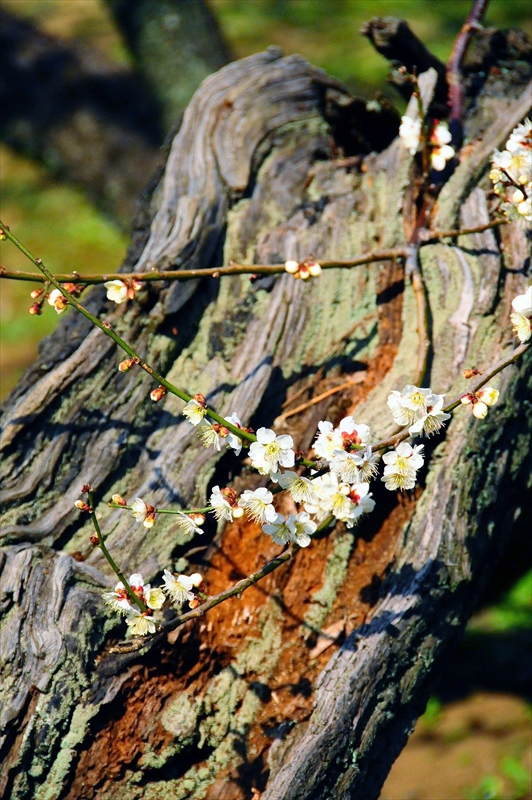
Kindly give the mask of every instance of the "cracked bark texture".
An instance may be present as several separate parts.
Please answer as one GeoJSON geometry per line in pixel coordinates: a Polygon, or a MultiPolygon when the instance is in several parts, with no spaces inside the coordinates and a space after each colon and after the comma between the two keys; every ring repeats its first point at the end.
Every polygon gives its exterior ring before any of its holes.
{"type": "MultiPolygon", "coordinates": [[[[427,442],[427,466],[416,494],[398,499],[376,485],[377,511],[354,532],[336,528],[258,586],[176,632],[141,655],[109,652],[124,627],[101,603],[101,590],[116,583],[104,559],[88,542],[92,526],[73,508],[83,483],[92,483],[101,501],[115,492],[144,498],[156,506],[204,504],[210,485],[231,483],[238,489],[258,485],[259,478],[232,456],[205,450],[180,414],[182,404],[171,395],[155,406],[149,399],[150,380],[143,372],[118,373],[119,354],[110,339],[69,313],[6,402],[2,415],[1,708],[1,789],[9,798],[203,798],[233,800],[261,795],[265,800],[374,798],[424,707],[442,650],[456,639],[515,524],[530,522],[528,454],[532,435],[530,353],[498,378],[502,400],[482,423],[460,410],[440,437],[427,442]],[[316,656],[328,634],[336,643],[316,656]]],[[[206,80],[191,102],[171,146],[163,176],[154,180],[137,219],[124,269],[210,267],[231,260],[267,264],[291,258],[342,258],[404,244],[413,175],[412,159],[397,140],[387,112],[364,112],[339,83],[297,56],[284,58],[276,48],[230,65],[206,80]],[[365,142],[379,142],[379,153],[361,149],[361,126],[365,142]]],[[[287,275],[250,282],[247,276],[146,288],[132,306],[111,307],[101,287],[89,292],[85,305],[103,317],[169,379],[192,392],[201,391],[222,414],[237,410],[244,424],[273,424],[286,397],[303,388],[307,399],[353,375],[353,387],[289,420],[298,449],[309,448],[319,419],[352,413],[381,437],[392,430],[385,403],[389,391],[409,382],[416,354],[415,301],[400,264],[390,262],[328,273],[308,285],[287,275]]],[[[465,389],[460,370],[473,364],[485,368],[514,347],[508,319],[512,297],[525,288],[529,254],[525,233],[511,227],[422,247],[421,262],[429,294],[435,356],[428,381],[434,390],[452,395],[465,389]]],[[[150,532],[104,502],[97,509],[109,548],[123,568],[156,582],[164,568],[202,570],[212,594],[264,563],[278,548],[254,526],[240,521],[191,541],[164,515],[150,532]]],[[[523,67],[518,80],[511,71],[489,74],[465,123],[474,133],[466,157],[440,194],[435,226],[480,225],[488,219],[485,176],[490,154],[530,109],[530,72],[523,67]]]]}

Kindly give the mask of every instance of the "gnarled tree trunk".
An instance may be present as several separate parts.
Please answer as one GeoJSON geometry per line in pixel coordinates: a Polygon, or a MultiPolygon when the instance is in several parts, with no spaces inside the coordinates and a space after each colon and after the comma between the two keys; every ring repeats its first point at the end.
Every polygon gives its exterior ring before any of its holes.
{"type": "MultiPolygon", "coordinates": [[[[73,508],[83,483],[92,483],[99,498],[140,496],[157,506],[203,504],[211,484],[257,487],[259,478],[233,457],[202,448],[172,395],[156,406],[149,400],[150,378],[139,371],[117,372],[120,355],[109,338],[71,314],[42,346],[40,357],[8,399],[2,420],[4,514],[0,593],[4,612],[1,630],[3,789],[11,798],[252,798],[274,799],[375,797],[423,707],[442,651],[463,627],[516,518],[531,517],[524,500],[531,478],[525,462],[530,448],[530,353],[499,376],[502,400],[482,423],[459,411],[441,435],[427,443],[427,468],[420,489],[399,498],[375,485],[376,512],[352,532],[338,526],[256,586],[160,641],[144,654],[109,652],[124,630],[101,602],[101,590],[115,583],[106,562],[89,541],[92,526],[73,508]]],[[[393,119],[350,98],[341,85],[300,58],[271,50],[227,67],[206,81],[191,102],[169,154],[164,175],[145,203],[124,269],[207,267],[225,262],[272,263],[291,258],[342,258],[404,244],[413,172],[412,158],[396,139],[393,119]]],[[[306,400],[352,376],[352,387],[277,423],[278,431],[291,430],[299,450],[310,447],[318,420],[352,413],[379,437],[391,432],[386,396],[411,380],[417,345],[415,301],[400,261],[327,272],[308,284],[286,275],[251,281],[246,275],[148,288],[132,306],[112,308],[99,287],[86,302],[175,384],[202,393],[222,414],[236,410],[245,424],[274,424],[286,399],[302,388],[306,400]]],[[[434,354],[429,380],[433,390],[453,394],[463,389],[462,368],[487,367],[514,346],[508,318],[511,298],[523,289],[528,252],[525,233],[511,226],[421,248],[421,262],[429,293],[434,354]]],[[[103,503],[98,510],[108,546],[122,567],[153,581],[167,568],[202,570],[212,595],[260,566],[279,549],[255,525],[239,521],[192,541],[165,516],[149,531],[103,503]]],[[[434,227],[483,224],[489,216],[481,180],[491,153],[528,111],[530,70],[489,77],[465,121],[472,138],[468,152],[440,195],[434,227]]]]}

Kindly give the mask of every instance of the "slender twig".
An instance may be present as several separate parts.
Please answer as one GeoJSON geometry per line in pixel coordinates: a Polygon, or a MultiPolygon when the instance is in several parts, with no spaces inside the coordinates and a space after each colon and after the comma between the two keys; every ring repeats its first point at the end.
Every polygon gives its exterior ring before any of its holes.
{"type": "MultiPolygon", "coordinates": [[[[213,510],[213,506],[208,506],[203,508],[185,509],[180,510],[162,509],[156,509],[156,514],[171,514],[175,515],[184,514],[186,515],[203,514],[207,513],[213,510]]],[[[133,510],[132,506],[120,504],[108,501],[107,506],[111,508],[120,509],[129,511],[133,510]]]]}
{"type": "MultiPolygon", "coordinates": [[[[481,377],[476,381],[469,384],[467,390],[462,392],[442,409],[447,413],[452,411],[461,405],[461,399],[464,395],[477,392],[495,376],[507,367],[517,362],[532,346],[532,341],[518,345],[513,351],[512,354],[501,359],[487,371],[483,372],[481,377]]],[[[384,450],[394,447],[399,443],[410,436],[408,429],[403,429],[402,431],[386,440],[368,446],[365,450],[367,451],[371,448],[372,452],[384,450]]]]}
{"type": "Polygon", "coordinates": [[[470,228],[443,230],[438,230],[434,231],[428,230],[421,230],[419,234],[420,246],[426,245],[443,238],[453,238],[465,235],[480,233],[499,226],[509,224],[509,219],[495,219],[486,224],[470,228]]]}
{"type": "Polygon", "coordinates": [[[351,380],[330,389],[320,394],[306,402],[289,411],[283,413],[277,417],[277,421],[283,420],[300,413],[323,400],[339,392],[356,385],[356,381],[352,379],[351,380]]]}
{"type": "MultiPolygon", "coordinates": [[[[81,305],[70,293],[63,288],[56,278],[45,266],[40,258],[36,258],[10,231],[0,220],[0,228],[4,230],[6,237],[40,270],[43,275],[55,288],[59,289],[69,305],[73,307],[107,335],[122,349],[145,371],[169,392],[186,402],[191,401],[191,396],[179,389],[149,366],[132,347],[114,331],[108,323],[102,322],[81,305]]],[[[232,424],[212,409],[207,408],[207,415],[225,427],[240,438],[252,442],[256,441],[256,436],[232,424]]]]}
{"type": "Polygon", "coordinates": [[[462,78],[462,66],[464,58],[474,33],[478,30],[490,0],[474,0],[471,10],[460,31],[454,43],[451,55],[447,65],[447,79],[449,90],[449,99],[450,113],[449,126],[452,136],[453,143],[457,146],[461,146],[462,134],[462,121],[464,110],[464,90],[462,78]]]}
{"type": "MultiPolygon", "coordinates": [[[[324,362],[333,354],[340,351],[343,346],[347,343],[352,335],[358,327],[378,317],[377,313],[373,313],[364,316],[362,319],[357,320],[351,328],[338,340],[332,345],[322,358],[324,362]]],[[[325,371],[326,365],[327,364],[323,363],[309,382],[286,399],[280,408],[284,409],[291,405],[303,394],[320,381],[325,371]]],[[[280,418],[287,416],[283,413],[280,418]]]]}
{"type": "MultiPolygon", "coordinates": [[[[247,577],[237,582],[233,586],[210,598],[201,605],[172,619],[160,622],[160,627],[167,631],[172,631],[189,621],[203,616],[206,612],[229,599],[235,597],[240,597],[244,591],[251,587],[284,564],[290,561],[301,548],[293,542],[284,552],[270,560],[261,568],[247,577]]],[[[121,652],[125,649],[129,650],[142,648],[152,637],[151,636],[135,637],[136,648],[132,647],[132,642],[123,642],[112,648],[111,652],[121,652]]],[[[316,533],[324,531],[336,522],[335,518],[331,515],[318,526],[316,533]]]]}
{"type": "Polygon", "coordinates": [[[485,385],[496,375],[509,366],[517,362],[522,355],[532,347],[532,340],[521,344],[515,348],[510,356],[503,357],[492,367],[487,372],[483,372],[479,379],[468,386],[467,391],[463,392],[446,406],[443,410],[447,412],[451,411],[460,405],[462,397],[466,394],[475,393],[485,385]]]}
{"type": "MultiPolygon", "coordinates": [[[[111,280],[134,280],[146,282],[163,281],[184,281],[208,277],[220,278],[224,276],[245,274],[262,275],[280,274],[285,273],[285,264],[255,265],[246,265],[230,262],[229,265],[213,268],[167,271],[157,271],[126,273],[116,273],[100,275],[91,274],[85,275],[75,272],[58,274],[54,276],[57,282],[63,283],[67,282],[82,286],[101,284],[111,280]]],[[[404,246],[391,249],[365,254],[352,259],[318,260],[322,269],[347,269],[371,263],[404,257],[406,253],[404,246]]],[[[0,266],[0,278],[41,283],[45,280],[42,276],[31,272],[15,271],[9,271],[0,266]]],[[[0,221],[0,226],[6,231],[6,235],[15,243],[9,234],[9,230],[0,221]]]]}
{"type": "Polygon", "coordinates": [[[124,586],[130,600],[143,612],[149,611],[147,607],[141,599],[135,593],[132,589],[129,583],[107,549],[99,524],[96,513],[93,494],[91,490],[88,493],[88,501],[92,511],[90,515],[95,529],[98,540],[98,544],[104,556],[115,573],[124,586]]]}

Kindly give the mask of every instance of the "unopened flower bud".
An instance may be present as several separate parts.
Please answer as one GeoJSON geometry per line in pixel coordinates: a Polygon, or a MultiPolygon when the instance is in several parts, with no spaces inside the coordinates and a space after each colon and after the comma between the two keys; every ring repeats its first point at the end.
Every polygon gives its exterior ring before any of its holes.
{"type": "Polygon", "coordinates": [[[77,284],[69,282],[63,284],[63,289],[73,295],[77,295],[81,294],[82,290],[82,287],[77,284]]]}
{"type": "Polygon", "coordinates": [[[150,392],[151,399],[155,402],[159,402],[167,393],[167,389],[164,386],[160,385],[150,392]]]}
{"type": "Polygon", "coordinates": [[[76,508],[85,512],[89,512],[89,514],[92,510],[89,504],[81,500],[77,500],[74,504],[76,508]]]}
{"type": "Polygon", "coordinates": [[[203,601],[199,598],[197,597],[193,597],[195,598],[190,599],[188,604],[191,609],[195,609],[201,605],[203,601]]]}
{"type": "Polygon", "coordinates": [[[299,270],[299,265],[298,261],[290,260],[285,262],[285,271],[290,274],[296,274],[299,270]]]}
{"type": "Polygon", "coordinates": [[[307,264],[307,267],[308,271],[312,277],[318,277],[321,273],[322,269],[319,263],[315,262],[311,262],[307,264]]]}
{"type": "Polygon", "coordinates": [[[241,506],[236,506],[232,511],[233,519],[236,519],[241,518],[244,514],[244,510],[241,506]]]}
{"type": "Polygon", "coordinates": [[[190,514],[189,516],[190,518],[196,525],[201,526],[205,523],[205,515],[200,513],[196,513],[194,514],[190,514]]]}
{"type": "Polygon", "coordinates": [[[226,438],[229,434],[229,430],[224,426],[218,423],[213,423],[212,427],[218,435],[222,438],[226,438]]]}
{"type": "Polygon", "coordinates": [[[94,534],[89,537],[89,541],[94,545],[98,545],[99,544],[99,540],[97,535],[94,534]]]}
{"type": "Polygon", "coordinates": [[[192,583],[193,587],[198,589],[201,590],[203,586],[204,582],[203,577],[200,573],[193,573],[193,574],[189,576],[192,583]]]}
{"type": "Polygon", "coordinates": [[[478,369],[474,368],[470,369],[465,369],[463,372],[463,377],[467,379],[469,379],[475,376],[478,376],[482,374],[478,369]]]}
{"type": "Polygon", "coordinates": [[[124,360],[119,363],[118,370],[122,372],[126,372],[130,370],[135,364],[136,362],[135,358],[129,358],[124,360]]]}
{"type": "Polygon", "coordinates": [[[127,504],[123,497],[122,496],[118,494],[114,494],[112,497],[112,502],[118,505],[122,506],[126,506],[127,504]]]}
{"type": "Polygon", "coordinates": [[[42,313],[42,307],[39,303],[34,303],[28,310],[30,315],[41,315],[42,313]]]}
{"type": "Polygon", "coordinates": [[[306,281],[310,279],[311,275],[309,271],[307,266],[304,264],[302,264],[299,269],[299,273],[294,276],[297,277],[301,278],[301,280],[306,281]]]}
{"type": "Polygon", "coordinates": [[[34,290],[30,293],[30,297],[33,299],[36,299],[42,295],[44,290],[42,289],[43,288],[34,290]]]}
{"type": "Polygon", "coordinates": [[[8,238],[7,237],[3,229],[1,227],[0,230],[0,240],[4,240],[8,238]]]}
{"type": "Polygon", "coordinates": [[[89,484],[84,484],[81,489],[82,494],[83,493],[87,493],[92,491],[92,486],[89,484]]]}

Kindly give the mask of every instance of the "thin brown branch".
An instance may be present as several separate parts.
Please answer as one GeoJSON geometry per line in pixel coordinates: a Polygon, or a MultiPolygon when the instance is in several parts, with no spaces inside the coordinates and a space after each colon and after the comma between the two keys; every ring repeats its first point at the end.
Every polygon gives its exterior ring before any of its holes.
{"type": "Polygon", "coordinates": [[[462,66],[465,55],[475,32],[479,28],[490,0],[474,0],[471,10],[460,31],[454,43],[451,55],[447,65],[447,79],[449,90],[448,102],[451,110],[449,123],[454,143],[461,147],[462,129],[462,121],[464,110],[464,91],[462,79],[462,66]]]}
{"type": "Polygon", "coordinates": [[[276,422],[286,419],[299,413],[327,398],[343,390],[356,385],[357,381],[352,379],[351,380],[343,383],[326,391],[306,402],[287,412],[283,413],[276,418],[276,422]]]}
{"type": "MultiPolygon", "coordinates": [[[[113,280],[134,280],[150,282],[159,281],[184,281],[208,277],[219,278],[223,276],[245,274],[263,275],[280,274],[285,273],[285,264],[259,265],[245,265],[232,262],[225,266],[213,268],[167,271],[155,271],[131,273],[109,273],[101,275],[89,274],[83,275],[77,272],[58,274],[54,275],[55,280],[60,283],[73,283],[84,286],[101,284],[113,280]]],[[[406,250],[403,246],[379,252],[368,253],[352,259],[318,261],[322,269],[343,268],[351,268],[379,261],[401,258],[406,256],[406,250]]],[[[0,278],[41,283],[44,281],[43,276],[35,273],[18,271],[9,271],[0,266],[0,278]]]]}
{"type": "MultiPolygon", "coordinates": [[[[532,346],[532,341],[530,341],[519,345],[513,350],[512,354],[501,359],[492,367],[487,371],[482,373],[482,376],[475,382],[468,384],[467,390],[462,392],[442,409],[445,413],[450,412],[461,405],[461,398],[466,394],[476,392],[484,386],[496,375],[509,366],[517,362],[532,346]]],[[[406,439],[410,436],[408,429],[404,429],[399,433],[394,435],[387,439],[371,445],[371,451],[381,451],[395,446],[406,439]]]]}
{"type": "Polygon", "coordinates": [[[463,392],[459,395],[444,408],[445,413],[451,411],[460,405],[462,397],[466,394],[476,392],[485,385],[496,375],[509,366],[517,362],[522,355],[532,347],[532,340],[521,344],[514,349],[511,355],[501,359],[490,369],[486,372],[483,372],[481,377],[476,381],[468,385],[467,390],[463,392]]]}
{"type": "Polygon", "coordinates": [[[427,229],[419,231],[420,246],[426,245],[443,238],[454,238],[459,236],[480,233],[493,228],[510,223],[508,219],[495,219],[486,224],[471,228],[454,229],[446,230],[440,230],[432,231],[427,229]]]}
{"type": "MultiPolygon", "coordinates": [[[[372,313],[365,316],[354,324],[340,339],[335,342],[323,356],[324,362],[334,354],[340,351],[343,346],[347,343],[352,335],[358,327],[378,317],[377,313],[372,313]]],[[[325,365],[323,363],[311,380],[292,395],[285,400],[281,407],[284,409],[291,405],[296,400],[313,386],[320,381],[325,371],[325,365]]],[[[285,416],[283,413],[281,417],[285,416]]]]}
{"type": "MultiPolygon", "coordinates": [[[[239,581],[231,587],[212,597],[196,608],[167,621],[160,623],[160,628],[168,632],[174,630],[190,620],[201,617],[208,611],[223,602],[233,597],[239,596],[246,590],[275,570],[292,559],[295,554],[300,548],[295,543],[284,552],[268,562],[260,569],[246,578],[239,581]]],[[[140,649],[153,637],[149,636],[135,637],[134,642],[121,642],[109,652],[121,652],[125,650],[140,649]]]]}

